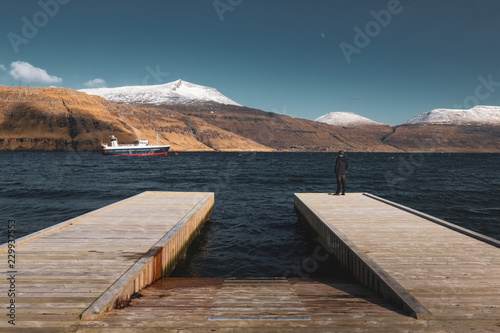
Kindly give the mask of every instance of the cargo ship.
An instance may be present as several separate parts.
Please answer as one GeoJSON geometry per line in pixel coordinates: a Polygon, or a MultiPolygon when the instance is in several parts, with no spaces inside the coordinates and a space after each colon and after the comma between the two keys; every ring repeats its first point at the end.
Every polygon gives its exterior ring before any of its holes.
{"type": "Polygon", "coordinates": [[[101,146],[103,155],[111,155],[134,156],[154,156],[167,155],[168,150],[170,149],[170,145],[150,145],[148,140],[138,139],[135,144],[127,145],[121,144],[123,145],[118,144],[117,138],[112,134],[110,138],[111,142],[111,145],[103,144],[101,146]]]}

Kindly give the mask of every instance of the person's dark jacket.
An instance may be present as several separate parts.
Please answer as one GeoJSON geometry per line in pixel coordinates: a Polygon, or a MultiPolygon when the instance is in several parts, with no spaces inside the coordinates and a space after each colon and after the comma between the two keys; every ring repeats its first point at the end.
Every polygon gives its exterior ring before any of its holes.
{"type": "Polygon", "coordinates": [[[348,164],[347,159],[343,154],[342,156],[338,156],[335,163],[335,168],[334,170],[335,174],[340,175],[344,175],[346,170],[348,169],[348,164]]]}

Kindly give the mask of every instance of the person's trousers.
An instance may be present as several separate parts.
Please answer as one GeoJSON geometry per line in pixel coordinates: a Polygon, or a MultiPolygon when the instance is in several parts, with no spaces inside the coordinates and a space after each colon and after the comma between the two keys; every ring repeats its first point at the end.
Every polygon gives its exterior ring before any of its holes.
{"type": "Polygon", "coordinates": [[[342,185],[342,191],[344,194],[346,189],[345,174],[340,175],[338,174],[336,175],[337,183],[337,188],[336,193],[340,193],[341,187],[342,185]]]}

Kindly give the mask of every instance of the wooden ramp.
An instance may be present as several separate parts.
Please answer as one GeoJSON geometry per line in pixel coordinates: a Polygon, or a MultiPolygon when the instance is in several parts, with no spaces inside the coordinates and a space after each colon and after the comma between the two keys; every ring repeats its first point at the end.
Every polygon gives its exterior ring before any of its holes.
{"type": "Polygon", "coordinates": [[[416,317],[440,322],[446,328],[446,322],[457,327],[500,331],[500,242],[425,214],[368,194],[352,194],[344,196],[336,196],[324,194],[295,194],[295,207],[298,214],[309,223],[319,235],[326,249],[336,257],[361,283],[381,293],[388,299],[416,317]]]}
{"type": "Polygon", "coordinates": [[[266,278],[255,279],[171,278],[163,278],[136,294],[128,306],[122,309],[114,309],[97,321],[81,321],[71,328],[83,332],[133,333],[138,332],[278,332],[378,332],[382,333],[393,332],[464,332],[474,330],[478,332],[498,332],[498,327],[493,326],[490,318],[489,322],[467,317],[457,319],[435,319],[417,320],[403,313],[375,292],[359,284],[351,282],[325,279],[298,279],[266,278]]]}
{"type": "MultiPolygon", "coordinates": [[[[81,319],[96,320],[120,302],[126,302],[131,295],[161,277],[166,275],[174,268],[177,258],[184,253],[189,243],[202,225],[210,216],[214,202],[214,193],[146,192],[22,238],[15,240],[15,265],[8,268],[7,277],[13,276],[12,282],[2,277],[0,284],[2,307],[0,311],[4,319],[0,321],[0,330],[19,329],[23,327],[45,327],[49,333],[59,328],[75,326],[81,319]],[[13,301],[15,305],[15,326],[8,323],[10,310],[6,307],[13,301]],[[14,288],[16,293],[9,296],[7,290],[14,288]]],[[[6,268],[8,244],[4,244],[0,249],[6,268]]]]}
{"type": "Polygon", "coordinates": [[[328,280],[270,278],[225,279],[194,278],[165,278],[144,289],[126,308],[113,310],[99,321],[80,323],[79,332],[96,332],[103,330],[116,333],[165,331],[170,332],[318,332],[360,332],[362,328],[370,332],[397,332],[402,326],[416,331],[428,325],[402,314],[394,307],[374,292],[356,283],[348,283],[344,281],[328,280]]]}

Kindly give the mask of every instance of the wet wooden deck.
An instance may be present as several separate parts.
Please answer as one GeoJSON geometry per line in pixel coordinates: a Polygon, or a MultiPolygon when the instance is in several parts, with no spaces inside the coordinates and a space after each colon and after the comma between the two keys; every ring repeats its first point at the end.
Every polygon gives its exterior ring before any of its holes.
{"type": "MultiPolygon", "coordinates": [[[[214,197],[212,193],[146,192],[57,225],[17,240],[15,249],[16,265],[8,269],[14,277],[15,295],[9,296],[7,292],[12,287],[5,277],[0,280],[0,291],[1,312],[0,329],[8,330],[13,328],[44,327],[49,331],[70,327],[82,319],[97,319],[117,304],[126,300],[129,296],[172,270],[178,257],[185,251],[189,242],[209,216],[213,207],[214,197]],[[8,323],[10,310],[6,306],[15,301],[15,326],[8,323]]],[[[7,248],[5,243],[0,250],[7,265],[7,248]]]]}
{"type": "Polygon", "coordinates": [[[408,208],[368,194],[354,194],[343,196],[335,196],[324,194],[295,194],[295,205],[299,215],[309,222],[323,240],[325,247],[337,256],[344,266],[354,274],[360,282],[373,289],[381,286],[377,283],[393,283],[392,288],[404,298],[410,294],[409,302],[416,301],[415,305],[423,318],[440,323],[445,328],[447,324],[458,327],[490,331],[500,331],[500,242],[408,208]],[[383,275],[383,282],[379,282],[371,275],[383,275]]]}

